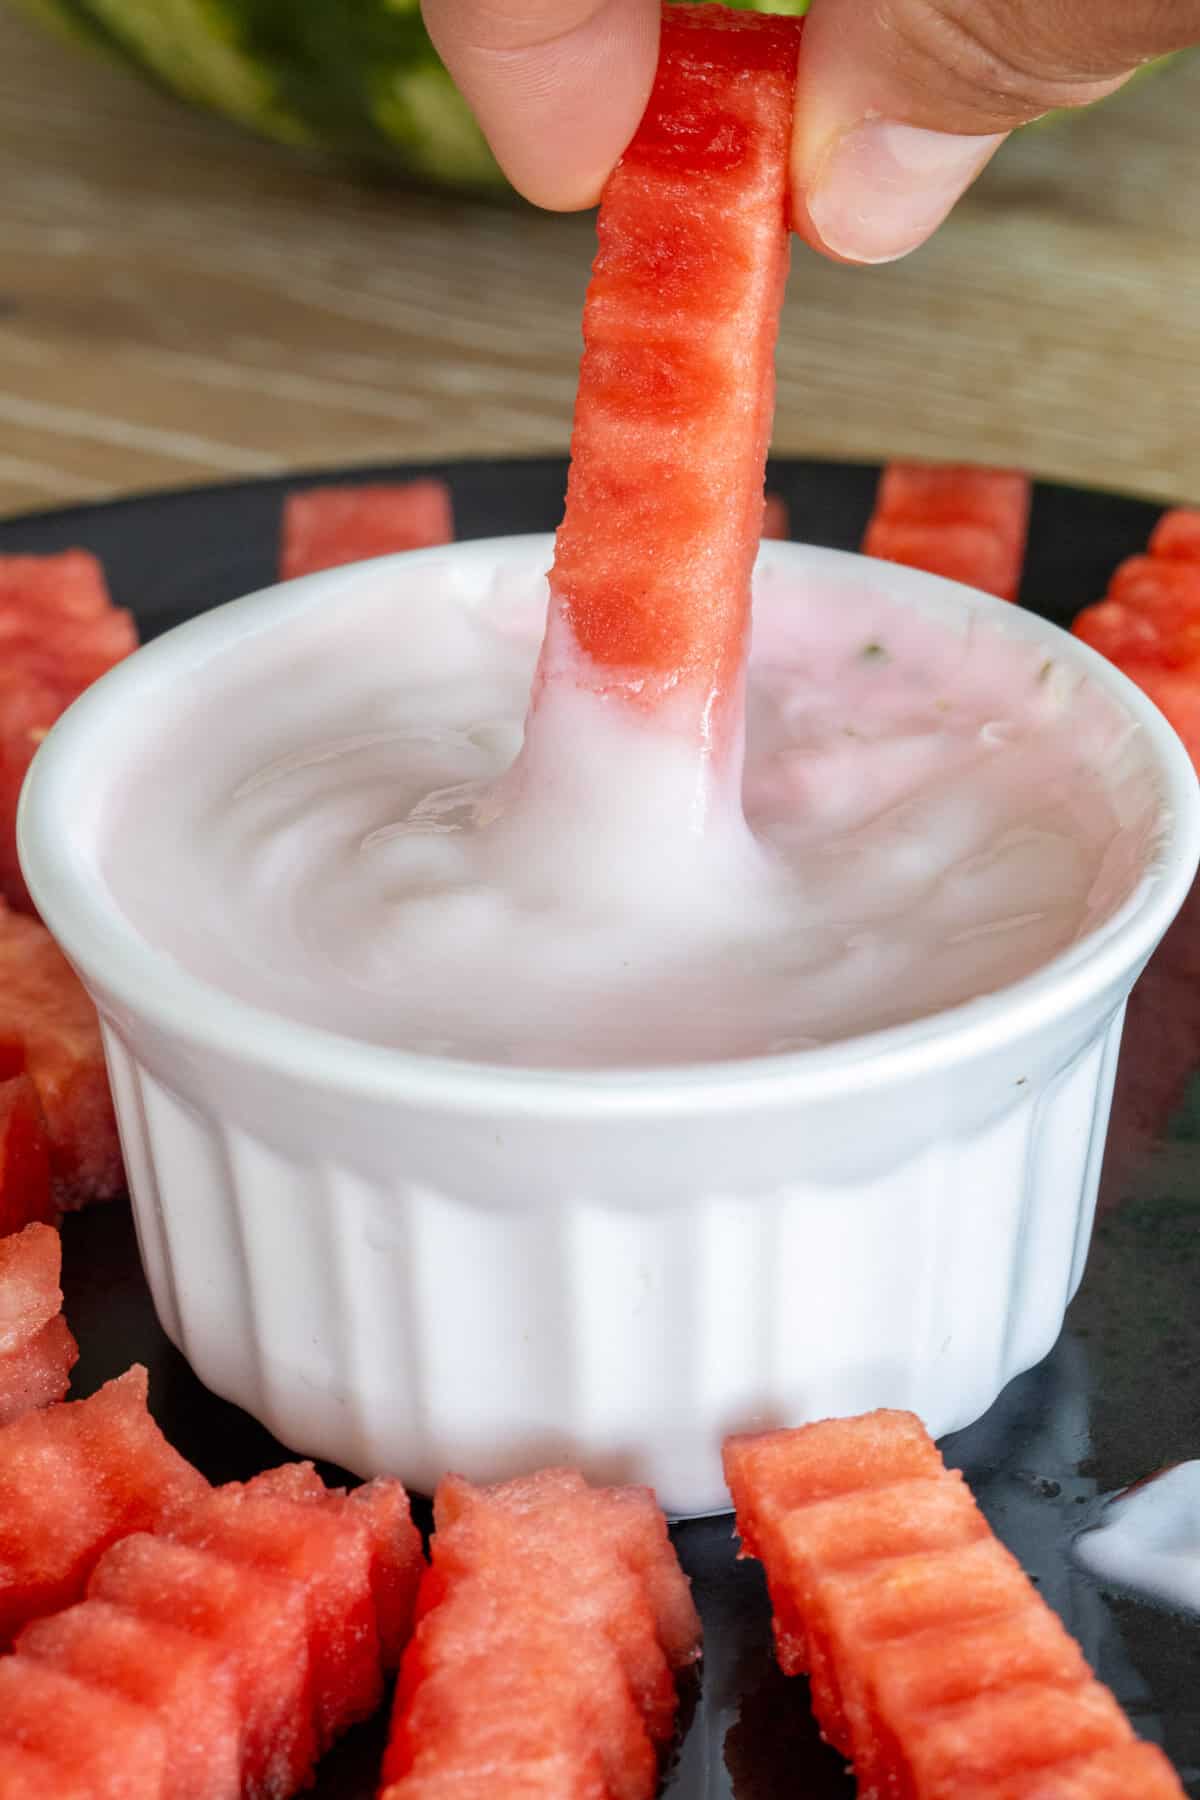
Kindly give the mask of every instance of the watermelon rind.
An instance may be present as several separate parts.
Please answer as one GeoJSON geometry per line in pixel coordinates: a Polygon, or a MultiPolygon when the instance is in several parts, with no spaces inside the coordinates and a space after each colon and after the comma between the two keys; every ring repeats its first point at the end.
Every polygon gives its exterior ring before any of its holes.
{"type": "MultiPolygon", "coordinates": [[[[425,32],[418,0],[9,0],[36,21],[73,40],[118,57],[179,98],[233,120],[267,138],[398,171],[419,182],[485,193],[504,191],[507,186],[468,107],[455,88],[425,32]]],[[[745,9],[803,15],[811,0],[726,0],[745,9]]]]}

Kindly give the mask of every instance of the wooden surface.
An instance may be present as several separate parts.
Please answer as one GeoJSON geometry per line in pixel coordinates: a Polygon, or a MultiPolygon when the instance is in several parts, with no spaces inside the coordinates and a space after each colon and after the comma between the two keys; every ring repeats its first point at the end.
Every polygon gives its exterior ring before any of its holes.
{"type": "MultiPolygon", "coordinates": [[[[175,106],[116,69],[39,34],[0,10],[0,515],[126,492],[299,467],[565,448],[577,361],[579,310],[591,252],[592,222],[368,187],[175,106]]],[[[947,231],[909,263],[870,272],[840,270],[803,251],[797,255],[781,344],[777,449],[863,458],[901,452],[1012,461],[1051,477],[1200,502],[1200,54],[1062,128],[1033,130],[1009,146],[947,231]]]]}

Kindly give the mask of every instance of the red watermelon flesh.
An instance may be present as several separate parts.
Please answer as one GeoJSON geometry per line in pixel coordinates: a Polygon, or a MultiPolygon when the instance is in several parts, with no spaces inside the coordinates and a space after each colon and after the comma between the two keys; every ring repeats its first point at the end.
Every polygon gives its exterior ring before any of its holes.
{"type": "Polygon", "coordinates": [[[651,1490],[643,1487],[615,1487],[588,1490],[584,1504],[590,1525],[602,1533],[607,1547],[621,1556],[644,1583],[656,1621],[658,1639],[672,1669],[681,1670],[696,1662],[701,1654],[701,1624],[691,1590],[668,1533],[665,1517],[651,1490]]]}
{"type": "Polygon", "coordinates": [[[1025,536],[1031,499],[1030,479],[1021,471],[966,464],[945,464],[895,461],[886,466],[881,475],[875,509],[881,516],[931,524],[969,523],[989,527],[1007,537],[1025,536]]]}
{"type": "Polygon", "coordinates": [[[450,489],[442,480],[426,479],[400,483],[318,487],[289,494],[285,500],[280,558],[281,579],[288,579],[373,557],[449,543],[454,538],[450,489]]]}
{"type": "Polygon", "coordinates": [[[1200,512],[1180,511],[1165,513],[1151,537],[1149,554],[1126,559],[1113,574],[1105,600],[1080,612],[1071,628],[1075,634],[1108,657],[1158,705],[1185,744],[1200,769],[1200,512]]]}
{"type": "MultiPolygon", "coordinates": [[[[571,1753],[550,1749],[536,1761],[529,1758],[518,1772],[505,1771],[504,1800],[608,1800],[609,1792],[598,1758],[582,1761],[571,1753]]],[[[408,1774],[401,1782],[386,1788],[380,1800],[498,1800],[495,1779],[491,1770],[463,1772],[452,1769],[408,1774]]]]}
{"type": "Polygon", "coordinates": [[[726,1471],[738,1508],[740,1534],[764,1559],[774,1605],[786,1595],[812,1652],[811,1694],[814,1711],[826,1736],[852,1759],[863,1800],[961,1800],[968,1783],[1046,1766],[1133,1741],[1129,1724],[1110,1694],[1092,1679],[1080,1654],[1009,1553],[986,1531],[959,1475],[949,1471],[905,1481],[890,1492],[877,1483],[880,1463],[913,1460],[924,1431],[911,1415],[879,1413],[731,1442],[726,1448],[726,1471]]]}
{"type": "Polygon", "coordinates": [[[1193,624],[1200,620],[1200,563],[1147,556],[1137,556],[1126,559],[1113,574],[1106,597],[1145,614],[1165,629],[1193,624]]]}
{"type": "Polygon", "coordinates": [[[61,1241],[57,1230],[47,1224],[35,1223],[14,1235],[0,1238],[0,1355],[14,1351],[25,1344],[61,1311],[62,1295],[59,1283],[61,1270],[61,1241]]]}
{"type": "Polygon", "coordinates": [[[254,1481],[247,1485],[229,1484],[184,1508],[161,1528],[173,1540],[299,1583],[306,1598],[309,1618],[308,1647],[318,1752],[325,1750],[342,1731],[373,1713],[382,1696],[382,1669],[371,1584],[373,1549],[365,1521],[351,1514],[346,1501],[336,1496],[334,1507],[262,1492],[254,1481]]]}
{"type": "Polygon", "coordinates": [[[92,1800],[92,1791],[86,1771],[71,1775],[63,1766],[33,1750],[6,1745],[0,1763],[0,1800],[92,1800]]]}
{"type": "Polygon", "coordinates": [[[655,1792],[658,1764],[650,1733],[663,1739],[672,1729],[676,1700],[665,1645],[674,1635],[680,1665],[694,1654],[696,1626],[681,1640],[678,1594],[660,1580],[663,1545],[672,1556],[660,1512],[651,1526],[645,1490],[590,1490],[576,1471],[553,1469],[488,1489],[448,1477],[436,1495],[432,1560],[418,1597],[416,1631],[402,1664],[384,1779],[409,1792],[400,1778],[459,1775],[465,1780],[491,1769],[502,1791],[545,1792],[547,1753],[567,1758],[582,1792],[595,1782],[595,1758],[600,1758],[609,1791],[619,1800],[638,1800],[655,1792]]]}
{"type": "Polygon", "coordinates": [[[0,1428],[29,1412],[63,1400],[69,1388],[71,1371],[78,1359],[78,1346],[64,1318],[60,1316],[52,1320],[18,1349],[0,1356],[0,1428]]]}
{"type": "Polygon", "coordinates": [[[39,921],[6,908],[0,899],[0,1043],[19,1044],[46,1119],[55,1200],[59,1206],[72,1209],[93,1200],[109,1199],[124,1190],[124,1179],[119,1142],[95,1007],[52,938],[39,921]]]}
{"type": "Polygon", "coordinates": [[[1016,599],[1024,561],[1031,501],[1031,485],[1027,476],[1017,471],[968,466],[894,462],[886,467],[881,477],[874,511],[863,540],[864,553],[962,582],[1009,600],[1016,599]]]}
{"type": "Polygon", "coordinates": [[[1173,659],[1160,624],[1127,604],[1106,600],[1084,609],[1074,620],[1072,630],[1076,636],[1119,666],[1130,660],[1147,660],[1166,664],[1173,659]]]}
{"type": "Polygon", "coordinates": [[[790,1430],[730,1437],[723,1448],[724,1471],[735,1507],[742,1556],[755,1556],[764,1563],[772,1598],[777,1659],[786,1674],[798,1673],[808,1667],[807,1631],[799,1603],[773,1579],[782,1547],[780,1528],[785,1517],[799,1506],[905,1480],[936,1475],[942,1470],[941,1460],[920,1423],[906,1413],[881,1411],[866,1421],[832,1419],[813,1424],[801,1432],[790,1430]]]}
{"type": "Polygon", "coordinates": [[[24,1048],[13,1044],[7,1047],[6,1058],[10,1065],[19,1061],[19,1069],[11,1069],[7,1079],[0,1069],[0,1238],[17,1233],[31,1223],[52,1224],[57,1215],[51,1188],[50,1152],[44,1116],[32,1081],[23,1072],[24,1048]]]}
{"type": "Polygon", "coordinates": [[[231,1563],[212,1553],[145,1534],[135,1534],[113,1545],[96,1565],[88,1585],[88,1601],[101,1600],[146,1620],[176,1627],[217,1649],[230,1672],[241,1725],[241,1778],[244,1793],[279,1800],[305,1786],[312,1772],[316,1749],[308,1649],[309,1631],[305,1594],[299,1583],[231,1563]]]}
{"type": "Polygon", "coordinates": [[[234,1697],[232,1673],[217,1647],[174,1626],[152,1620],[97,1599],[91,1599],[26,1627],[16,1643],[19,1656],[54,1667],[100,1690],[149,1709],[161,1724],[166,1756],[160,1800],[234,1800],[240,1791],[240,1720],[234,1697]]]}
{"type": "Polygon", "coordinates": [[[771,1580],[773,1608],[777,1594],[777,1657],[786,1674],[797,1672],[794,1645],[802,1635],[814,1696],[826,1735],[840,1745],[849,1740],[825,1602],[825,1580],[844,1572],[871,1574],[888,1566],[889,1559],[910,1557],[988,1539],[987,1527],[962,1479],[920,1478],[800,1506],[781,1518],[775,1543],[771,1580]]]}
{"type": "Polygon", "coordinates": [[[112,607],[100,563],[86,551],[73,550],[50,556],[0,556],[0,894],[26,909],[31,904],[17,862],[15,838],[16,799],[25,773],[41,738],[69,703],[93,681],[137,647],[136,629],[129,614],[112,607]]]}
{"type": "Polygon", "coordinates": [[[890,1722],[961,1703],[991,1690],[1041,1680],[1063,1687],[1089,1679],[1090,1672],[1081,1651],[1054,1612],[1028,1591],[1012,1610],[971,1620],[948,1628],[940,1626],[876,1644],[864,1656],[864,1673],[876,1705],[890,1722]]]}
{"type": "Polygon", "coordinates": [[[1179,508],[1166,511],[1156,524],[1149,541],[1149,551],[1152,557],[1166,559],[1179,559],[1200,564],[1200,510],[1179,508]]]}
{"type": "Polygon", "coordinates": [[[736,693],[748,629],[751,573],[762,531],[764,468],[773,402],[773,350],[788,260],[786,184],[800,29],[797,21],[708,5],[671,5],[664,10],[658,72],[643,120],[603,191],[597,226],[599,245],[583,315],[584,351],[577,394],[566,505],[551,576],[550,621],[534,694],[550,679],[621,692],[643,707],[669,693],[699,737],[736,693]]]}
{"type": "MultiPolygon", "coordinates": [[[[110,1692],[103,1692],[54,1667],[17,1655],[0,1658],[0,1768],[12,1748],[32,1750],[63,1771],[66,1783],[84,1780],[90,1800],[160,1800],[165,1762],[164,1731],[153,1713],[110,1692]]],[[[57,1783],[46,1790],[44,1800],[57,1800],[57,1783]]]]}
{"type": "Polygon", "coordinates": [[[1034,1683],[991,1692],[962,1706],[930,1714],[904,1744],[904,1760],[912,1792],[923,1800],[961,1800],[963,1783],[1046,1767],[1059,1761],[1129,1744],[1134,1739],[1130,1725],[1111,1694],[1098,1682],[1091,1680],[1066,1687],[1034,1683]]]}
{"type": "Polygon", "coordinates": [[[371,1581],[376,1623],[383,1668],[389,1672],[398,1668],[412,1630],[417,1592],[426,1566],[420,1536],[412,1520],[407,1492],[397,1479],[379,1478],[351,1492],[348,1499],[351,1514],[365,1524],[371,1543],[371,1581]]]}
{"type": "Polygon", "coordinates": [[[16,813],[21,788],[38,746],[67,703],[62,690],[38,680],[19,665],[9,669],[0,662],[0,903],[7,897],[12,904],[32,911],[32,905],[19,866],[16,844],[16,813]]]}
{"type": "Polygon", "coordinates": [[[790,524],[787,504],[780,495],[769,492],[765,495],[762,537],[768,540],[787,540],[790,536],[790,524]]]}
{"type": "Polygon", "coordinates": [[[905,1762],[900,1746],[916,1739],[939,1709],[968,1703],[984,1695],[1034,1683],[1067,1688],[1090,1681],[1091,1673],[1080,1651],[1056,1616],[1036,1598],[1030,1596],[1010,1611],[943,1630],[940,1626],[865,1648],[860,1662],[861,1682],[871,1727],[856,1740],[856,1774],[864,1792],[887,1791],[888,1771],[905,1762]]]}
{"type": "Polygon", "coordinates": [[[146,1370],[136,1367],[89,1398],[30,1413],[0,1429],[0,1647],[7,1645],[24,1623],[77,1601],[98,1558],[116,1538],[154,1524],[173,1504],[207,1490],[205,1479],[168,1445],[146,1409],[146,1370]]]}
{"type": "Polygon", "coordinates": [[[658,1640],[656,1622],[643,1582],[610,1553],[606,1544],[592,1545],[584,1526],[577,1536],[571,1529],[571,1516],[548,1508],[544,1516],[530,1515],[517,1522],[491,1510],[459,1524],[450,1533],[436,1535],[431,1548],[436,1569],[452,1590],[463,1580],[483,1587],[502,1610],[541,1611],[555,1615],[561,1624],[591,1640],[608,1638],[651,1738],[664,1742],[673,1734],[677,1701],[673,1676],[658,1640]]]}
{"type": "Polygon", "coordinates": [[[480,1512],[496,1510],[520,1518],[554,1515],[566,1519],[574,1508],[586,1522],[585,1531],[598,1534],[608,1549],[644,1582],[655,1617],[658,1639],[672,1669],[683,1669],[700,1656],[701,1628],[690,1585],[678,1562],[663,1516],[651,1489],[634,1487],[590,1488],[578,1471],[565,1468],[551,1468],[492,1487],[476,1487],[453,1474],[440,1483],[435,1501],[435,1523],[439,1534],[480,1512]]]}
{"type": "Polygon", "coordinates": [[[865,535],[862,548],[867,556],[908,566],[982,590],[1008,600],[1015,599],[1019,583],[1021,562],[1015,564],[1011,549],[991,527],[966,523],[941,524],[883,518],[874,521],[865,535]]]}
{"type": "Polygon", "coordinates": [[[959,1783],[954,1800],[1184,1800],[1185,1790],[1166,1757],[1157,1746],[1146,1743],[1134,1743],[1103,1750],[1078,1760],[1072,1759],[1051,1767],[959,1783]]]}
{"type": "Polygon", "coordinates": [[[861,1663],[867,1648],[936,1627],[948,1632],[959,1623],[1001,1614],[1023,1603],[1029,1588],[1017,1562],[991,1536],[958,1549],[883,1560],[853,1571],[822,1574],[815,1579],[810,1635],[814,1652],[811,1678],[813,1707],[825,1735],[850,1757],[877,1761],[878,1724],[863,1681],[861,1663]]]}
{"type": "Polygon", "coordinates": [[[93,1567],[83,1602],[22,1632],[15,1661],[62,1671],[104,1697],[113,1695],[146,1708],[162,1730],[165,1762],[161,1800],[283,1800],[308,1783],[321,1747],[376,1707],[382,1692],[382,1673],[372,1594],[373,1508],[326,1489],[310,1465],[291,1465],[250,1481],[181,1498],[165,1509],[154,1533],[134,1532],[112,1544],[93,1567]]]}
{"type": "Polygon", "coordinates": [[[384,1777],[385,1790],[408,1774],[492,1772],[499,1792],[554,1751],[586,1771],[601,1763],[612,1800],[649,1800],[657,1785],[657,1759],[613,1650],[604,1637],[590,1638],[537,1606],[514,1606],[511,1596],[490,1593],[477,1582],[459,1580],[424,1615],[404,1659],[384,1777]]]}

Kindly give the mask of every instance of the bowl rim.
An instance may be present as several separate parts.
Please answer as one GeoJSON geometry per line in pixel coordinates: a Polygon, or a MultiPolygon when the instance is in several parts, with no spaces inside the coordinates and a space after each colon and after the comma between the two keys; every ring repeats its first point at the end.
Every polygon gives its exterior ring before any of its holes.
{"type": "Polygon", "coordinates": [[[106,734],[128,735],[141,693],[165,689],[179,673],[333,599],[365,578],[435,562],[489,563],[537,555],[548,568],[554,544],[551,533],[471,540],[357,563],[274,585],[197,615],[146,644],[91,686],[57,721],[34,757],[18,806],[18,852],[27,883],[41,915],[88,986],[99,989],[104,1001],[188,1046],[346,1096],[415,1101],[445,1110],[528,1116],[691,1114],[771,1099],[799,1103],[854,1094],[949,1068],[1012,1045],[1136,973],[1184,902],[1200,860],[1200,783],[1184,745],[1150,698],[1103,657],[1044,617],[946,579],[848,552],[783,541],[763,543],[758,567],[864,572],[901,603],[926,601],[942,613],[966,610],[1006,633],[1045,643],[1113,699],[1146,735],[1162,795],[1162,823],[1152,858],[1124,903],[1076,944],[1016,982],[930,1016],[814,1048],[730,1061],[592,1069],[492,1065],[371,1044],[273,1011],[225,991],[146,942],[102,881],[69,823],[92,792],[103,791],[103,760],[94,745],[106,734]]]}

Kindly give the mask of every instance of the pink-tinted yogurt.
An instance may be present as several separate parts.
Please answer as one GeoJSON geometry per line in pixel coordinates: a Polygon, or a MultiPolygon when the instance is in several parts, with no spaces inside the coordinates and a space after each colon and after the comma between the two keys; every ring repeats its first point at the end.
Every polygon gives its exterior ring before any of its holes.
{"type": "Polygon", "coordinates": [[[265,1008],[351,1037],[437,1055],[527,1066],[666,1065],[802,1049],[919,1018],[1015,982],[1067,949],[1130,894],[1159,821],[1159,800],[1134,727],[1111,699],[1038,645],[977,620],[964,630],[854,582],[807,587],[777,568],[758,575],[740,808],[734,763],[710,779],[691,746],[617,698],[555,688],[529,756],[512,776],[546,609],[544,587],[524,574],[465,584],[449,562],[430,565],[424,606],[398,605],[385,571],[353,577],[335,597],[198,670],[186,712],[147,725],[147,751],[106,834],[108,880],[143,935],[197,974],[265,1008]]]}

